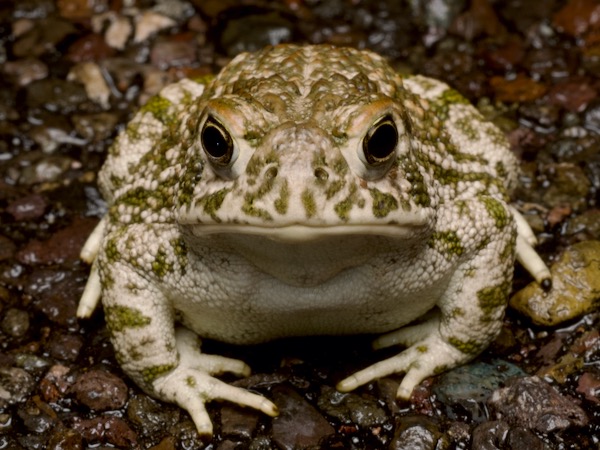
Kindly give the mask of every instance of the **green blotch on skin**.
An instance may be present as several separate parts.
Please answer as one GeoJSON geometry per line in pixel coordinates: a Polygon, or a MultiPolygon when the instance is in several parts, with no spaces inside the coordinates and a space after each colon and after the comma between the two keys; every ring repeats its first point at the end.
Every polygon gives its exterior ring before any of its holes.
{"type": "Polygon", "coordinates": [[[158,365],[149,367],[142,370],[142,377],[144,381],[147,385],[152,385],[153,382],[158,378],[173,370],[176,366],[173,364],[165,364],[163,365],[158,365]]]}
{"type": "Polygon", "coordinates": [[[141,109],[142,112],[147,112],[151,113],[154,117],[162,123],[166,125],[171,125],[177,123],[177,118],[175,114],[171,111],[172,103],[168,100],[158,95],[155,96],[150,98],[148,101],[141,109]]]}
{"type": "Polygon", "coordinates": [[[216,215],[221,207],[226,196],[232,189],[226,188],[220,190],[213,193],[207,195],[203,197],[197,201],[197,205],[202,206],[204,212],[209,215],[217,222],[221,221],[216,215]]]}
{"type": "Polygon", "coordinates": [[[499,201],[491,197],[484,196],[480,196],[479,199],[484,205],[487,211],[490,216],[494,221],[495,225],[498,229],[502,229],[510,223],[511,217],[507,211],[504,205],[499,201]]]}
{"type": "Polygon", "coordinates": [[[151,318],[143,315],[141,311],[135,308],[124,306],[105,306],[105,312],[107,324],[111,332],[121,332],[129,328],[141,328],[151,324],[151,318]]]}
{"type": "Polygon", "coordinates": [[[508,280],[497,285],[484,288],[477,292],[477,296],[480,308],[484,315],[484,320],[492,320],[495,313],[499,310],[503,310],[506,306],[511,283],[508,280]]]}
{"type": "Polygon", "coordinates": [[[213,81],[215,77],[214,74],[208,74],[204,75],[201,75],[190,79],[196,83],[203,85],[207,85],[213,81]]]}
{"type": "Polygon", "coordinates": [[[244,203],[242,206],[241,210],[248,216],[261,218],[267,221],[271,221],[274,219],[269,212],[263,209],[255,207],[254,204],[255,196],[251,194],[246,194],[244,198],[244,203]]]}
{"type": "Polygon", "coordinates": [[[417,347],[416,348],[416,349],[418,352],[423,354],[428,352],[429,349],[428,348],[426,345],[421,345],[417,347]]]}
{"type": "Polygon", "coordinates": [[[104,253],[109,263],[113,263],[121,259],[121,254],[118,248],[117,243],[117,239],[118,238],[114,237],[107,240],[105,246],[104,253]]]}
{"type": "Polygon", "coordinates": [[[390,194],[384,193],[377,189],[373,188],[369,190],[373,201],[372,211],[374,216],[378,218],[384,218],[393,211],[399,209],[399,204],[396,198],[390,194]]]}
{"type": "Polygon", "coordinates": [[[301,200],[305,210],[307,218],[313,217],[316,213],[316,204],[313,192],[307,189],[302,192],[301,196],[301,200]]]}
{"type": "Polygon", "coordinates": [[[465,341],[454,337],[451,337],[447,339],[449,343],[463,353],[469,355],[475,355],[480,353],[484,346],[481,342],[473,339],[465,341]]]}
{"type": "Polygon", "coordinates": [[[347,182],[343,179],[338,179],[328,184],[327,188],[325,189],[325,193],[326,197],[329,201],[332,197],[343,189],[346,183],[347,182]]]}
{"type": "Polygon", "coordinates": [[[461,256],[464,252],[464,248],[460,239],[455,231],[446,231],[444,232],[436,232],[432,234],[428,243],[429,247],[435,249],[445,256],[448,260],[455,256],[461,256]]]}
{"type": "Polygon", "coordinates": [[[290,194],[287,181],[286,179],[282,186],[280,187],[279,196],[274,202],[275,209],[278,213],[282,215],[286,214],[289,206],[289,200],[290,194]]]}
{"type": "Polygon", "coordinates": [[[448,371],[451,368],[447,365],[439,365],[434,368],[433,373],[434,375],[438,375],[448,371]]]}
{"type": "Polygon", "coordinates": [[[195,387],[197,383],[195,378],[191,376],[190,376],[186,378],[186,384],[190,387],[195,387]]]}
{"type": "Polygon", "coordinates": [[[160,278],[172,273],[174,268],[172,262],[169,263],[167,253],[161,248],[157,253],[154,260],[151,265],[151,268],[154,274],[160,278]]]}
{"type": "Polygon", "coordinates": [[[255,156],[249,160],[246,169],[246,173],[250,176],[255,177],[259,176],[261,171],[266,165],[271,164],[279,164],[279,159],[277,155],[273,150],[263,157],[255,156]]]}

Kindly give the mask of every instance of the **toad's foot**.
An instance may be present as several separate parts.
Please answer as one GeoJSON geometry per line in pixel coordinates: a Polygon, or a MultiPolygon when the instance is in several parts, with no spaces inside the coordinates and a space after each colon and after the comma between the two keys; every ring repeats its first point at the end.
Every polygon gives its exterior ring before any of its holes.
{"type": "Polygon", "coordinates": [[[399,354],[370,366],[352,375],[338,383],[337,390],[347,392],[376,379],[397,373],[406,373],[397,391],[397,398],[408,399],[414,389],[422,380],[439,372],[466,362],[471,359],[473,355],[465,354],[443,338],[439,331],[439,315],[432,314],[430,320],[413,326],[406,327],[380,337],[372,344],[376,348],[381,348],[397,344],[409,345],[407,349],[399,354]]]}
{"type": "Polygon", "coordinates": [[[277,408],[272,402],[261,396],[225,383],[211,376],[227,372],[242,376],[247,376],[251,373],[249,367],[241,361],[218,356],[201,354],[198,350],[198,340],[195,334],[185,329],[179,329],[176,334],[177,349],[181,357],[178,366],[166,375],[156,379],[153,384],[156,395],[163,400],[175,403],[188,411],[200,435],[212,436],[212,423],[205,407],[205,403],[212,400],[225,400],[261,411],[270,416],[276,416],[278,412],[277,408]]]}

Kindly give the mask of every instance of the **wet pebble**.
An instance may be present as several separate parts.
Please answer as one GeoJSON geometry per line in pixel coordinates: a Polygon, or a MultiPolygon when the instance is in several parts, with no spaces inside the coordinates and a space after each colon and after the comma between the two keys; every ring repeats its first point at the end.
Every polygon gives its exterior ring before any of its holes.
{"type": "Polygon", "coordinates": [[[547,178],[548,187],[544,193],[542,199],[545,204],[551,206],[556,206],[562,204],[568,204],[575,211],[583,210],[587,204],[587,197],[590,193],[591,183],[582,168],[578,164],[566,163],[551,164],[545,167],[544,174],[547,178]]]}
{"type": "Polygon", "coordinates": [[[51,434],[47,444],[47,450],[83,450],[84,448],[82,436],[74,430],[63,427],[56,427],[52,434],[51,434]]]}
{"type": "Polygon", "coordinates": [[[576,237],[578,241],[593,240],[600,240],[600,209],[590,209],[577,216],[570,218],[567,223],[565,229],[565,234],[576,237]]]}
{"type": "Polygon", "coordinates": [[[135,425],[137,430],[140,430],[140,435],[151,436],[164,432],[164,430],[169,429],[174,426],[181,419],[182,410],[174,406],[160,403],[144,394],[139,394],[131,397],[127,404],[127,418],[135,425]]]}
{"type": "Polygon", "coordinates": [[[101,113],[77,115],[73,115],[73,122],[76,132],[87,141],[96,142],[100,142],[105,140],[112,136],[118,121],[118,117],[115,113],[103,112],[101,113]]]}
{"type": "Polygon", "coordinates": [[[600,404],[600,373],[584,372],[579,378],[577,387],[576,391],[581,394],[583,394],[586,399],[596,404],[600,404]]]}
{"type": "Polygon", "coordinates": [[[127,424],[124,420],[113,416],[100,416],[90,419],[81,419],[77,418],[73,421],[72,428],[82,436],[87,442],[96,444],[101,443],[110,444],[122,448],[138,448],[137,435],[127,424]]]}
{"type": "Polygon", "coordinates": [[[446,410],[446,414],[451,418],[480,422],[488,420],[488,413],[486,403],[494,390],[513,377],[526,375],[523,371],[513,364],[500,360],[495,360],[490,363],[478,362],[459,367],[447,372],[436,379],[436,383],[433,388],[433,393],[446,410]]]}
{"type": "Polygon", "coordinates": [[[84,243],[91,232],[97,223],[97,219],[83,218],[75,218],[71,224],[53,234],[48,240],[44,241],[32,240],[18,252],[17,257],[19,261],[28,264],[44,264],[70,262],[79,261],[79,254],[84,243]]]}
{"type": "Polygon", "coordinates": [[[38,59],[32,58],[26,58],[15,61],[9,61],[4,64],[1,69],[9,78],[13,79],[14,83],[19,86],[25,86],[34,81],[43,79],[48,76],[48,66],[38,59]]]}
{"type": "Polygon", "coordinates": [[[168,39],[162,39],[155,43],[152,49],[150,58],[153,65],[164,70],[170,67],[174,67],[189,66],[194,64],[196,60],[196,54],[195,47],[191,39],[192,35],[186,36],[179,35],[168,39]]]}
{"type": "Polygon", "coordinates": [[[164,29],[167,29],[175,26],[176,24],[175,20],[165,15],[152,11],[145,11],[136,19],[134,42],[137,43],[143,42],[153,35],[164,29]]]}
{"type": "Polygon", "coordinates": [[[74,66],[69,73],[67,77],[69,81],[75,80],[83,85],[88,97],[103,108],[108,109],[109,105],[109,101],[111,94],[111,90],[98,64],[91,62],[83,62],[74,66]]]}
{"type": "Polygon", "coordinates": [[[53,78],[49,78],[31,83],[26,87],[26,102],[29,108],[43,108],[52,112],[66,114],[70,113],[80,105],[87,101],[88,98],[84,88],[81,84],[70,81],[53,78]]]}
{"type": "Polygon", "coordinates": [[[38,434],[46,433],[56,425],[59,421],[56,413],[47,403],[42,401],[38,396],[33,396],[25,403],[18,406],[17,413],[20,418],[23,425],[28,431],[38,434]]]}
{"type": "Polygon", "coordinates": [[[34,57],[38,57],[53,51],[56,51],[56,47],[69,36],[76,34],[77,30],[74,25],[64,20],[57,18],[47,18],[35,22],[34,26],[18,37],[11,49],[17,58],[34,57]]]}
{"type": "Polygon", "coordinates": [[[342,393],[330,387],[324,386],[318,400],[318,405],[319,409],[329,416],[333,417],[342,423],[347,424],[354,424],[362,428],[369,428],[386,423],[388,419],[386,412],[375,399],[353,393],[342,393]]]}
{"type": "Polygon", "coordinates": [[[409,415],[397,419],[396,430],[389,447],[390,450],[435,450],[441,448],[447,448],[448,444],[447,439],[440,430],[439,425],[429,417],[421,415],[409,415]]]}
{"type": "Polygon", "coordinates": [[[272,390],[272,400],[278,406],[280,414],[272,420],[272,430],[273,440],[281,450],[292,450],[296,448],[306,448],[312,446],[317,446],[321,440],[335,432],[331,426],[318,411],[293,389],[285,386],[278,386],[272,390]]]}
{"type": "Polygon", "coordinates": [[[503,77],[495,76],[491,78],[490,85],[493,90],[498,101],[511,103],[515,102],[520,103],[532,101],[542,97],[546,92],[547,88],[542,84],[523,74],[519,74],[514,79],[507,79],[503,77]]]}
{"type": "Polygon", "coordinates": [[[100,34],[93,33],[89,33],[78,38],[69,48],[66,55],[69,60],[75,63],[87,61],[97,61],[104,60],[114,55],[115,52],[100,34]]]}
{"type": "Polygon", "coordinates": [[[74,378],[68,367],[61,365],[53,365],[44,376],[40,383],[39,387],[40,393],[44,401],[52,403],[56,402],[66,396],[74,382],[74,378]]]}
{"type": "Polygon", "coordinates": [[[80,351],[84,344],[82,337],[78,335],[59,333],[54,333],[47,343],[46,348],[52,358],[64,361],[73,362],[78,358],[80,351]]]}
{"type": "Polygon", "coordinates": [[[510,300],[510,306],[523,314],[527,315],[536,324],[547,326],[553,326],[580,316],[597,308],[600,303],[600,263],[600,241],[584,241],[571,246],[564,251],[550,268],[552,277],[552,289],[548,291],[543,290],[537,282],[533,282],[515,294],[510,300]]]}
{"type": "Polygon", "coordinates": [[[118,409],[125,405],[128,397],[128,390],[126,385],[122,379],[108,372],[101,370],[91,370],[79,376],[72,387],[71,391],[79,403],[85,405],[93,410],[100,411],[113,410],[118,409]]]}
{"type": "Polygon", "coordinates": [[[553,16],[553,25],[560,31],[575,37],[581,36],[592,29],[596,29],[600,27],[600,5],[594,0],[570,0],[553,16]]]}
{"type": "Polygon", "coordinates": [[[9,204],[6,211],[13,216],[14,220],[19,221],[35,220],[40,218],[44,213],[47,207],[47,201],[41,194],[31,194],[17,199],[9,204]]]}
{"type": "Polygon", "coordinates": [[[548,94],[549,101],[555,104],[561,106],[569,111],[578,113],[584,111],[588,104],[597,97],[598,93],[596,88],[586,79],[572,78],[556,84],[550,90],[548,94]]]}
{"type": "Polygon", "coordinates": [[[16,338],[23,337],[27,333],[30,324],[29,320],[29,316],[27,312],[23,310],[15,308],[9,308],[4,314],[4,316],[0,324],[2,331],[8,335],[16,338]]]}
{"type": "Polygon", "coordinates": [[[4,408],[7,404],[10,405],[16,404],[22,402],[28,398],[35,387],[35,378],[23,369],[16,367],[0,367],[0,408],[4,408]]]}
{"type": "Polygon", "coordinates": [[[13,257],[16,251],[17,247],[13,240],[7,237],[0,235],[0,261],[9,259],[13,257]]]}
{"type": "Polygon", "coordinates": [[[585,412],[571,400],[561,395],[551,386],[537,376],[519,378],[507,381],[506,387],[496,389],[489,401],[489,405],[497,419],[505,420],[511,425],[535,430],[541,433],[548,433],[555,432],[569,428],[583,426],[588,423],[588,418],[585,412]]]}
{"type": "Polygon", "coordinates": [[[222,406],[220,415],[221,419],[221,432],[224,436],[236,439],[237,440],[249,440],[255,433],[260,415],[255,411],[230,405],[222,406]]]}

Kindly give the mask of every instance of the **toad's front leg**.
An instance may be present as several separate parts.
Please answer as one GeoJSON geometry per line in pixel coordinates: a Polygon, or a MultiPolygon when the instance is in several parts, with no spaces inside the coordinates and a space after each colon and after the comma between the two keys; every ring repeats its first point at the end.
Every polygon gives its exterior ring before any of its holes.
{"type": "MultiPolygon", "coordinates": [[[[200,353],[198,336],[186,329],[175,329],[173,309],[169,300],[161,290],[159,280],[155,279],[155,275],[142,269],[143,277],[139,272],[145,261],[134,256],[125,257],[124,252],[131,239],[139,239],[141,234],[126,233],[130,237],[120,236],[107,239],[109,250],[101,253],[99,261],[100,272],[103,282],[103,302],[107,324],[119,363],[128,376],[149,394],[161,400],[175,403],[188,411],[200,434],[212,435],[212,423],[205,409],[205,403],[214,400],[225,400],[259,410],[271,416],[277,415],[277,407],[266,398],[243,389],[234,387],[219,380],[213,376],[226,372],[241,376],[249,376],[250,368],[242,361],[200,353]],[[121,248],[123,252],[110,252],[110,248],[121,248]]],[[[153,246],[149,243],[144,248],[149,251],[142,257],[148,261],[148,253],[152,254],[153,246]]]]}
{"type": "Polygon", "coordinates": [[[395,373],[406,373],[397,392],[399,398],[409,398],[415,386],[427,377],[468,362],[480,353],[493,341],[500,329],[511,285],[515,253],[516,228],[505,204],[493,198],[480,198],[467,202],[462,202],[457,210],[448,214],[448,228],[435,233],[428,247],[437,254],[427,258],[445,258],[456,261],[456,268],[444,293],[437,303],[437,309],[431,312],[425,320],[415,325],[402,328],[379,338],[374,344],[375,349],[397,344],[408,346],[406,350],[397,355],[366,368],[341,381],[337,386],[340,391],[349,391],[372,380],[395,373]],[[471,224],[464,224],[465,219],[471,220],[471,224]]]}

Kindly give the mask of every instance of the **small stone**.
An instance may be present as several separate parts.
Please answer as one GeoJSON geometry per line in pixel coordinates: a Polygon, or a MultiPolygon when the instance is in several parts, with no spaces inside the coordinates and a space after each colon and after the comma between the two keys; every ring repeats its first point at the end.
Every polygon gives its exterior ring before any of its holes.
{"type": "Polygon", "coordinates": [[[31,394],[35,386],[35,378],[23,369],[15,367],[0,367],[0,408],[4,408],[7,405],[13,405],[25,401],[31,394]]]}
{"type": "Polygon", "coordinates": [[[11,308],[6,311],[0,325],[1,330],[10,336],[17,338],[23,337],[29,329],[29,316],[27,312],[16,308],[11,308]]]}
{"type": "Polygon", "coordinates": [[[151,35],[155,34],[164,29],[170,28],[175,26],[176,22],[171,18],[153,11],[144,11],[138,18],[136,22],[135,28],[134,42],[138,43],[146,41],[151,35]]]}
{"type": "Polygon", "coordinates": [[[318,408],[328,415],[334,417],[344,424],[355,424],[362,428],[369,428],[386,423],[388,419],[386,412],[381,408],[376,399],[352,393],[341,393],[334,389],[324,386],[318,400],[318,408]]]}
{"type": "Polygon", "coordinates": [[[136,433],[129,427],[125,421],[117,417],[111,416],[101,416],[90,419],[76,419],[73,423],[72,428],[82,436],[87,442],[99,442],[108,443],[121,448],[138,448],[137,437],[136,433]]]}
{"type": "Polygon", "coordinates": [[[557,205],[568,204],[575,211],[584,210],[587,203],[587,197],[590,193],[591,183],[583,169],[578,165],[571,163],[559,163],[557,164],[549,164],[545,169],[545,174],[548,178],[549,186],[544,193],[542,198],[544,203],[552,207],[557,205]]]}
{"type": "Polygon", "coordinates": [[[505,387],[497,389],[493,394],[488,403],[498,419],[504,420],[513,425],[535,430],[542,433],[556,432],[574,426],[585,426],[589,422],[586,413],[572,401],[558,393],[554,388],[537,376],[510,379],[505,387]]]}
{"type": "Polygon", "coordinates": [[[472,437],[472,449],[483,450],[498,450],[504,448],[504,446],[507,434],[510,428],[509,424],[503,421],[488,421],[480,424],[473,430],[472,437]]]}
{"type": "Polygon", "coordinates": [[[535,433],[530,430],[520,427],[516,427],[509,430],[506,437],[506,444],[508,449],[513,450],[519,450],[523,449],[532,450],[548,450],[548,447],[543,440],[538,437],[535,433]]]}
{"type": "Polygon", "coordinates": [[[56,427],[55,431],[53,432],[48,441],[47,450],[84,450],[82,436],[74,430],[63,427],[56,427]]]}
{"type": "Polygon", "coordinates": [[[90,33],[79,38],[70,46],[67,52],[67,58],[74,63],[89,61],[96,61],[105,60],[114,55],[115,51],[108,45],[100,34],[90,33]]]}
{"type": "Polygon", "coordinates": [[[111,137],[115,131],[119,119],[115,113],[103,112],[102,113],[78,115],[74,115],[72,118],[75,129],[79,135],[83,137],[86,141],[95,142],[101,142],[111,137]]]}
{"type": "Polygon", "coordinates": [[[552,286],[550,291],[543,290],[537,282],[533,282],[515,294],[510,300],[510,306],[523,314],[527,315],[534,323],[545,326],[553,326],[580,316],[597,308],[600,300],[600,241],[584,241],[567,248],[551,266],[552,286]]]}
{"type": "Polygon", "coordinates": [[[249,440],[255,433],[259,418],[258,412],[249,409],[226,405],[221,408],[221,433],[225,436],[240,439],[249,440]]]}
{"type": "Polygon", "coordinates": [[[194,42],[186,36],[181,36],[160,40],[156,42],[152,49],[150,58],[153,65],[163,70],[173,67],[190,66],[196,61],[197,57],[194,42]]]}
{"type": "Polygon", "coordinates": [[[54,333],[46,345],[46,348],[52,358],[70,362],[75,362],[79,355],[79,353],[84,344],[82,337],[78,335],[58,333],[54,333]]]}
{"type": "Polygon", "coordinates": [[[486,403],[493,391],[504,384],[509,378],[526,375],[523,371],[513,364],[500,360],[495,360],[491,363],[477,362],[455,368],[437,378],[433,389],[433,393],[446,410],[447,416],[456,418],[467,415],[469,420],[476,422],[482,422],[488,419],[486,403]]]}
{"type": "Polygon", "coordinates": [[[2,67],[2,71],[19,86],[25,86],[34,81],[43,79],[48,76],[48,66],[38,59],[32,58],[26,58],[16,61],[7,61],[2,67]]]}
{"type": "Polygon", "coordinates": [[[124,406],[128,397],[128,390],[126,385],[122,379],[110,373],[100,370],[91,370],[78,377],[71,390],[79,403],[83,404],[93,410],[99,411],[112,410],[118,409],[124,406]]]}
{"type": "Polygon", "coordinates": [[[461,36],[467,40],[472,40],[481,35],[495,36],[503,34],[506,30],[498,18],[494,9],[487,0],[472,0],[470,3],[470,8],[464,13],[459,16],[452,25],[450,29],[452,32],[461,36]]]}
{"type": "Polygon", "coordinates": [[[69,374],[71,370],[67,367],[62,365],[55,365],[50,368],[41,381],[39,389],[43,399],[47,402],[53,403],[65,397],[72,385],[74,380],[72,378],[69,374]]]}
{"type": "Polygon", "coordinates": [[[109,108],[109,101],[111,94],[110,88],[104,77],[100,68],[96,63],[90,62],[82,62],[72,68],[67,77],[69,81],[77,81],[83,84],[87,94],[90,99],[101,106],[105,109],[109,108]]]}
{"type": "Polygon", "coordinates": [[[15,243],[10,239],[4,236],[0,235],[0,261],[6,260],[12,258],[16,251],[17,247],[15,243]]]}
{"type": "Polygon", "coordinates": [[[81,249],[87,238],[97,223],[97,219],[83,218],[75,218],[73,223],[55,233],[47,240],[42,242],[36,240],[32,240],[17,253],[18,260],[26,264],[46,264],[78,261],[81,249]]]}
{"type": "Polygon", "coordinates": [[[438,426],[433,420],[426,416],[420,415],[411,415],[397,418],[396,430],[389,447],[390,450],[435,450],[439,448],[446,448],[448,442],[443,442],[445,439],[438,426]]]}
{"type": "Polygon", "coordinates": [[[600,374],[588,372],[586,372],[579,377],[578,384],[576,391],[584,395],[586,399],[596,404],[600,404],[600,374]]]}
{"type": "Polygon", "coordinates": [[[181,409],[175,406],[161,403],[143,394],[139,394],[130,398],[127,404],[127,417],[144,436],[154,435],[174,426],[181,419],[181,409]]]}
{"type": "Polygon", "coordinates": [[[574,37],[579,37],[583,35],[591,29],[600,27],[600,5],[594,0],[569,0],[567,4],[556,13],[553,18],[553,25],[559,30],[574,37]]]}
{"type": "Polygon", "coordinates": [[[272,399],[279,409],[280,414],[272,420],[272,432],[273,440],[281,450],[292,450],[298,448],[306,448],[312,446],[317,446],[321,440],[335,432],[335,431],[319,412],[307,402],[293,389],[283,386],[278,386],[272,390],[272,399]]]}
{"type": "Polygon", "coordinates": [[[522,74],[518,74],[514,79],[508,79],[498,76],[491,77],[490,84],[495,93],[497,100],[502,102],[515,103],[520,103],[532,101],[543,96],[546,92],[547,88],[542,84],[522,74]]]}
{"type": "Polygon", "coordinates": [[[579,113],[585,110],[589,103],[597,97],[598,93],[596,89],[585,79],[568,79],[568,80],[555,84],[550,90],[548,94],[548,98],[551,102],[564,108],[569,111],[579,113]]]}
{"type": "Polygon", "coordinates": [[[44,197],[38,194],[32,194],[22,197],[10,203],[6,209],[7,212],[12,215],[16,221],[27,221],[39,219],[44,213],[47,207],[47,202],[44,197]]]}

